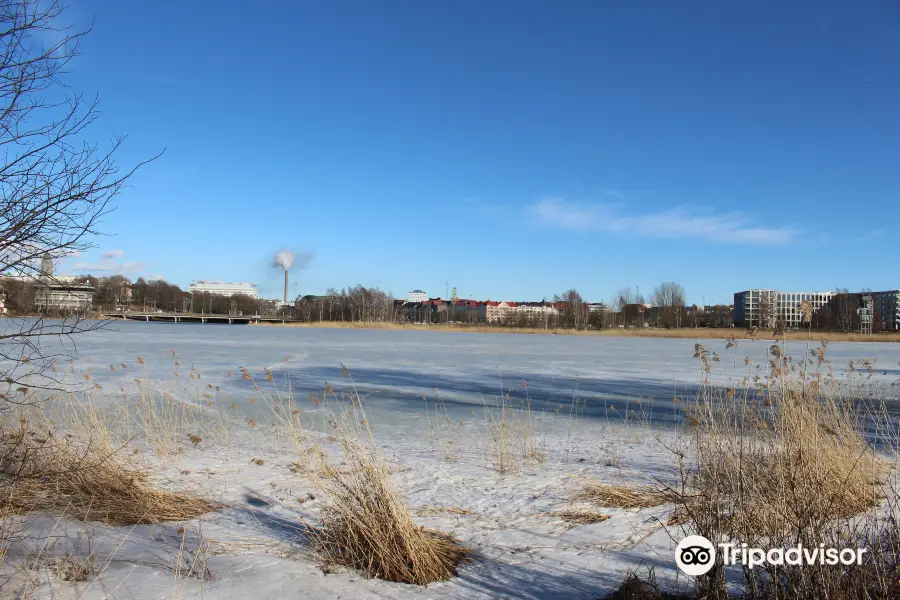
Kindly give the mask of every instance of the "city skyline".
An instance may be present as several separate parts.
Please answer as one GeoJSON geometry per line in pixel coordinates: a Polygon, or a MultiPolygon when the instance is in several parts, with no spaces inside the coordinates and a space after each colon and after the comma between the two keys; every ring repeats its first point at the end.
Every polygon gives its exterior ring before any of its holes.
{"type": "Polygon", "coordinates": [[[100,228],[99,248],[61,263],[60,271],[164,278],[185,288],[193,278],[254,282],[265,297],[280,297],[281,273],[268,266],[271,253],[285,246],[314,253],[306,268],[292,272],[291,294],[359,284],[391,291],[397,298],[418,287],[442,297],[446,279],[468,298],[539,299],[574,287],[592,301],[609,301],[618,288],[639,286],[646,296],[662,280],[682,283],[692,303],[728,303],[735,290],[758,288],[818,290],[896,289],[895,270],[884,264],[884,246],[896,246],[900,174],[896,168],[900,140],[900,42],[896,6],[874,2],[858,8],[835,2],[780,6],[777,20],[765,5],[655,4],[653,8],[588,2],[436,5],[411,2],[263,5],[264,26],[244,27],[245,6],[233,2],[131,6],[92,0],[74,6],[65,16],[77,28],[96,22],[64,81],[87,96],[98,94],[102,116],[91,135],[128,134],[120,159],[124,166],[167,151],[135,175],[100,228]]]}

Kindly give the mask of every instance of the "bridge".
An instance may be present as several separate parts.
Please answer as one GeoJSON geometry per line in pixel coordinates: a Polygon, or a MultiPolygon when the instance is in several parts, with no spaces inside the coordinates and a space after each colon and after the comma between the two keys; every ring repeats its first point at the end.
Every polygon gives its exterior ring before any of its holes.
{"type": "Polygon", "coordinates": [[[130,320],[152,322],[197,323],[244,324],[267,322],[272,323],[284,323],[297,322],[295,318],[275,316],[247,315],[203,314],[191,313],[152,312],[113,312],[109,313],[102,313],[103,317],[107,319],[130,320]]]}

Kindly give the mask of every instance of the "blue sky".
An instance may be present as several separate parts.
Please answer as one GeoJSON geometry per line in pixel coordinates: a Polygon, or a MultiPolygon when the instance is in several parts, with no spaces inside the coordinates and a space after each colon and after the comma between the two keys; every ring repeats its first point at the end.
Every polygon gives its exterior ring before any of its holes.
{"type": "Polygon", "coordinates": [[[896,257],[900,234],[900,6],[888,0],[793,2],[548,2],[514,1],[130,2],[85,0],[72,7],[66,18],[75,25],[96,23],[67,79],[73,90],[99,95],[102,116],[90,133],[102,142],[115,133],[129,136],[119,160],[124,167],[166,148],[165,155],[137,173],[104,223],[97,250],[69,259],[63,270],[164,278],[184,286],[200,278],[256,282],[265,296],[278,297],[282,279],[269,262],[281,247],[314,253],[306,268],[293,271],[292,293],[314,293],[359,283],[403,295],[414,287],[442,296],[447,279],[464,297],[536,300],[574,286],[590,301],[609,300],[620,286],[638,286],[646,293],[662,280],[679,281],[692,302],[730,302],[733,292],[750,287],[814,290],[900,287],[896,257]]]}

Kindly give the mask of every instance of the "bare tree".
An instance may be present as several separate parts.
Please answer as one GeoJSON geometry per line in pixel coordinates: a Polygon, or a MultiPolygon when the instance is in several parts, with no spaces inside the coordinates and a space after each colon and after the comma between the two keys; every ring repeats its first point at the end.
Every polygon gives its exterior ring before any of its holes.
{"type": "Polygon", "coordinates": [[[586,327],[587,323],[587,307],[581,295],[575,288],[566,291],[559,295],[554,295],[554,303],[558,306],[560,326],[564,327],[577,329],[586,327]]]}
{"type": "MultiPolygon", "coordinates": [[[[773,293],[761,292],[758,301],[758,312],[759,310],[757,325],[760,329],[775,329],[779,321],[779,315],[777,314],[776,297],[773,293]]],[[[752,320],[750,325],[753,325],[752,320]]]]}
{"type": "MultiPolygon", "coordinates": [[[[89,127],[98,119],[97,102],[69,92],[61,78],[72,59],[78,54],[79,40],[90,31],[77,31],[58,25],[65,7],[52,0],[19,0],[0,4],[0,145],[3,157],[0,163],[0,271],[28,278],[43,277],[45,284],[52,282],[40,263],[45,258],[58,259],[89,248],[98,223],[111,207],[110,202],[140,165],[121,172],[113,159],[124,139],[116,136],[107,149],[85,141],[89,127]]],[[[2,376],[7,388],[44,387],[53,382],[48,369],[60,354],[40,342],[46,335],[61,336],[71,341],[71,335],[99,326],[95,323],[86,325],[76,318],[50,324],[40,319],[7,322],[0,333],[0,355],[12,364],[2,376]]]]}
{"type": "Polygon", "coordinates": [[[654,289],[652,297],[652,301],[660,317],[660,325],[666,328],[676,328],[682,326],[685,308],[685,295],[683,287],[679,284],[675,282],[663,282],[654,289]]]}
{"type": "Polygon", "coordinates": [[[636,296],[634,292],[629,286],[625,288],[622,288],[617,291],[614,297],[614,305],[616,310],[620,312],[624,309],[626,305],[636,303],[636,296]]]}

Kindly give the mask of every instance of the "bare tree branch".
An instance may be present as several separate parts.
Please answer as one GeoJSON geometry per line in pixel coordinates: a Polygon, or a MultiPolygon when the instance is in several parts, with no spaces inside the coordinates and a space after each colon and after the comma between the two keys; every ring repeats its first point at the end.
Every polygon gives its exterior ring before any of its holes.
{"type": "MultiPolygon", "coordinates": [[[[91,236],[98,234],[99,221],[112,209],[111,202],[134,172],[155,157],[122,171],[113,160],[125,137],[115,136],[107,149],[85,140],[89,127],[99,119],[97,99],[87,101],[82,94],[71,94],[61,77],[78,52],[80,41],[92,28],[81,31],[59,25],[65,7],[55,0],[20,0],[0,3],[0,187],[0,270],[46,286],[57,282],[38,264],[42,258],[58,259],[93,247],[91,236]]],[[[56,360],[70,356],[75,349],[73,336],[102,327],[102,323],[85,324],[78,318],[50,322],[43,319],[14,321],[6,320],[0,330],[0,399],[16,403],[18,388],[54,388],[60,384],[53,367],[56,360]]]]}

